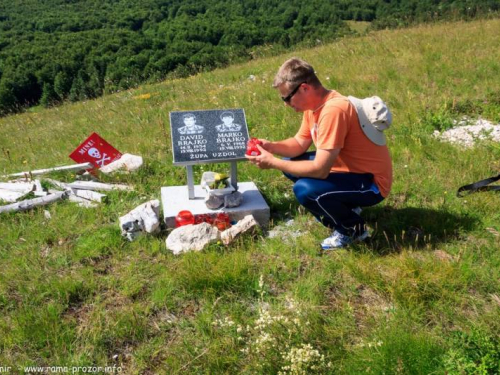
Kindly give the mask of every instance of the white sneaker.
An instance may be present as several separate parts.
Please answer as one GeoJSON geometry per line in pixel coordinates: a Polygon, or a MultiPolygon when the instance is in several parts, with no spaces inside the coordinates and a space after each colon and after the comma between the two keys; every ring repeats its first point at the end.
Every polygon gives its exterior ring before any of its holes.
{"type": "Polygon", "coordinates": [[[369,233],[366,229],[363,233],[356,237],[351,237],[343,234],[335,230],[330,237],[326,238],[321,244],[322,250],[328,250],[346,247],[347,246],[355,242],[362,241],[366,239],[369,235],[369,233]]]}

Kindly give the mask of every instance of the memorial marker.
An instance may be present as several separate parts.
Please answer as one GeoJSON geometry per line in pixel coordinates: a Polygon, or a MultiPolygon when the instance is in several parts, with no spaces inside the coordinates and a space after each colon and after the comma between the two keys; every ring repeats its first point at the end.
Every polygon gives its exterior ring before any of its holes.
{"type": "Polygon", "coordinates": [[[246,144],[249,138],[245,115],[243,109],[206,110],[174,112],[170,112],[170,120],[173,156],[173,165],[191,165],[205,163],[245,160],[246,144]]]}
{"type": "Polygon", "coordinates": [[[194,215],[201,215],[213,213],[205,204],[204,199],[206,192],[200,185],[194,185],[193,165],[202,164],[230,162],[231,166],[230,180],[232,186],[242,194],[242,204],[236,207],[224,207],[224,211],[230,215],[231,219],[237,221],[242,219],[247,215],[252,214],[262,227],[268,227],[270,212],[269,207],[253,182],[237,183],[237,161],[246,161],[245,155],[249,134],[243,109],[219,109],[215,110],[203,110],[170,112],[170,124],[173,158],[173,165],[185,166],[187,170],[187,186],[176,186],[162,187],[161,192],[165,224],[171,228],[175,227],[175,218],[180,211],[187,210],[194,215]]]}
{"type": "Polygon", "coordinates": [[[231,162],[231,184],[237,191],[237,166],[236,161],[245,159],[246,144],[249,138],[245,115],[243,109],[222,109],[218,110],[203,110],[170,112],[170,121],[173,157],[173,165],[186,165],[187,172],[189,199],[195,199],[192,165],[206,163],[231,162]]]}

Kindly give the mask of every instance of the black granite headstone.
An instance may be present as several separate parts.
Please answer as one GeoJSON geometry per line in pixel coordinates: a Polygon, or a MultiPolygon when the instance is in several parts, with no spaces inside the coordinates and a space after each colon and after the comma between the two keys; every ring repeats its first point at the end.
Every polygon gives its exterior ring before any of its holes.
{"type": "Polygon", "coordinates": [[[244,109],[222,109],[216,110],[178,111],[170,113],[170,122],[174,165],[189,165],[205,163],[245,160],[246,145],[249,138],[244,109]]]}

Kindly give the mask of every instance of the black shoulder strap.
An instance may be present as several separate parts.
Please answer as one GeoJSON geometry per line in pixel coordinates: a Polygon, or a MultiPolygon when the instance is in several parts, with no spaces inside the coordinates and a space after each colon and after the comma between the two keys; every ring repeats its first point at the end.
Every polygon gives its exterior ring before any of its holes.
{"type": "Polygon", "coordinates": [[[466,193],[469,194],[476,192],[483,191],[495,191],[500,190],[500,186],[486,186],[496,181],[500,180],[500,175],[486,179],[467,185],[460,187],[457,192],[457,197],[462,197],[466,195],[466,193]]]}

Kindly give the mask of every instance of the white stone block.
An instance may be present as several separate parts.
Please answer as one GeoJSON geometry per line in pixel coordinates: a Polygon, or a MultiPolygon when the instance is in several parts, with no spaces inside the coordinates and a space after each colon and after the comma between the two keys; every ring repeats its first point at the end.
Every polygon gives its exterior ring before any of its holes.
{"type": "Polygon", "coordinates": [[[179,227],[173,230],[167,238],[166,243],[167,248],[172,251],[176,256],[184,252],[195,251],[200,251],[209,244],[218,241],[220,238],[220,231],[215,227],[207,223],[202,223],[195,225],[187,225],[179,227]]]}
{"type": "Polygon", "coordinates": [[[134,171],[138,169],[142,166],[143,162],[143,157],[139,156],[126,153],[127,154],[123,154],[121,158],[110,163],[100,168],[100,171],[106,174],[114,172],[118,170],[124,170],[130,172],[134,171]]]}
{"type": "Polygon", "coordinates": [[[204,214],[212,214],[220,211],[228,214],[231,220],[238,221],[242,219],[247,215],[251,214],[262,228],[267,228],[269,224],[270,214],[270,209],[269,207],[253,182],[238,182],[238,190],[242,195],[242,202],[238,207],[228,208],[222,208],[216,211],[213,211],[207,208],[204,201],[206,191],[199,185],[194,185],[195,199],[189,199],[188,190],[187,186],[170,186],[161,188],[161,194],[164,220],[168,228],[175,228],[175,218],[180,210],[189,210],[193,215],[204,214]]]}
{"type": "Polygon", "coordinates": [[[221,237],[222,242],[227,245],[233,241],[237,237],[241,234],[247,232],[253,228],[260,226],[256,221],[252,215],[247,215],[241,220],[236,224],[226,230],[222,232],[221,237]]]}
{"type": "Polygon", "coordinates": [[[123,236],[127,237],[131,241],[143,232],[151,233],[155,233],[159,231],[159,208],[160,204],[159,200],[153,200],[140,205],[125,215],[119,218],[120,226],[123,236]]]}

